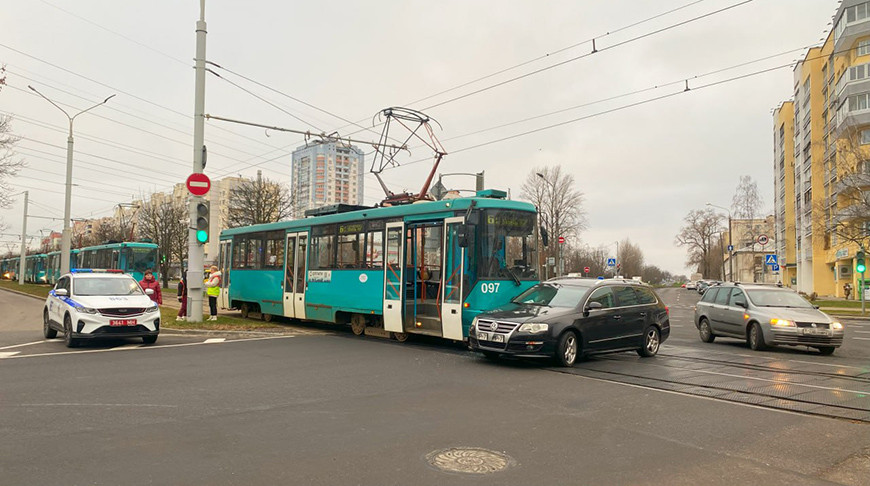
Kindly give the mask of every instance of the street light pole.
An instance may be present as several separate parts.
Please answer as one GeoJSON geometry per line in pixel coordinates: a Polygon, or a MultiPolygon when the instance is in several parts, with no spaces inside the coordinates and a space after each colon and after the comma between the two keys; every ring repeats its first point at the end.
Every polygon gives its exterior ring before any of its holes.
{"type": "Polygon", "coordinates": [[[706,205],[714,207],[725,210],[728,214],[728,226],[729,242],[728,246],[729,276],[731,281],[735,281],[733,271],[733,255],[732,232],[732,216],[730,210],[721,206],[715,205],[711,203],[707,202],[706,205]]]}
{"type": "MultiPolygon", "coordinates": [[[[204,167],[204,157],[205,81],[206,46],[207,25],[205,19],[205,0],[200,0],[200,18],[196,23],[194,125],[193,142],[193,174],[203,173],[204,167]]],[[[203,298],[202,291],[204,278],[203,274],[204,256],[205,251],[203,245],[199,243],[196,237],[197,206],[204,198],[192,195],[189,199],[189,214],[190,228],[188,232],[188,271],[185,283],[188,287],[188,295],[187,320],[194,323],[203,321],[203,298]]]]}
{"type": "Polygon", "coordinates": [[[70,229],[71,207],[72,172],[73,158],[73,149],[74,145],[73,126],[74,119],[78,116],[108,102],[115,94],[108,97],[101,102],[94,105],[71,116],[61,107],[41,93],[29,84],[28,88],[60,110],[66,115],[69,121],[69,131],[67,145],[67,155],[65,201],[64,217],[62,235],[61,254],[60,273],[65,274],[69,272],[71,243],[71,233],[70,229]]]}

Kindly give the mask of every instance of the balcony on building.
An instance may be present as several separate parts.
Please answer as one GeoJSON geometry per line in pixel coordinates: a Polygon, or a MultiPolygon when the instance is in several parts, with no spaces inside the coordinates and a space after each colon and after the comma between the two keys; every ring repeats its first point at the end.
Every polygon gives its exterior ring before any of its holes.
{"type": "Polygon", "coordinates": [[[834,37],[834,52],[840,52],[851,47],[858,38],[862,36],[866,36],[870,28],[870,2],[863,0],[844,0],[840,6],[835,16],[834,37]]]}

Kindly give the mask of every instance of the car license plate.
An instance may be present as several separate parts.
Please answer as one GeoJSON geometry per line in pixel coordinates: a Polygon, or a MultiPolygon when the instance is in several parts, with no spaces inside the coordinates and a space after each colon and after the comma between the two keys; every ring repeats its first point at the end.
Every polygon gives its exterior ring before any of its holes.
{"type": "Polygon", "coordinates": [[[829,331],[824,329],[820,329],[806,328],[808,329],[804,329],[804,334],[807,335],[814,335],[827,336],[829,335],[829,331]]]}
{"type": "Polygon", "coordinates": [[[477,334],[478,340],[482,341],[486,341],[489,340],[489,336],[487,333],[483,332],[478,332],[477,334]]]}
{"type": "Polygon", "coordinates": [[[110,320],[110,326],[116,327],[123,326],[133,326],[137,325],[137,320],[135,319],[121,319],[119,320],[110,320]]]}
{"type": "Polygon", "coordinates": [[[504,343],[505,337],[504,335],[498,334],[494,334],[492,337],[493,342],[500,343],[504,343]]]}

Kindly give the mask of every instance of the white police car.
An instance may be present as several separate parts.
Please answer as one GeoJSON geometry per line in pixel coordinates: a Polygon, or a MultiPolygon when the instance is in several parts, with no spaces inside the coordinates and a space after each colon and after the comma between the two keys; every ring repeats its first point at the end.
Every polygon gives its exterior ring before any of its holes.
{"type": "Polygon", "coordinates": [[[159,308],[141,288],[135,279],[119,271],[76,270],[61,277],[46,299],[43,315],[44,323],[44,336],[49,339],[56,337],[58,332],[62,332],[67,347],[75,347],[84,339],[141,337],[145,344],[155,343],[159,334],[160,318],[159,308]]]}

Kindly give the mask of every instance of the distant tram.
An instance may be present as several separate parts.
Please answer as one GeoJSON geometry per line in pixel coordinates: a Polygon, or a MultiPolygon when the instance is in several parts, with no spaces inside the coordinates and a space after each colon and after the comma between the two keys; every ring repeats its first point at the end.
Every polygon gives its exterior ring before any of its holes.
{"type": "MultiPolygon", "coordinates": [[[[70,250],[70,268],[119,269],[139,280],[143,278],[145,270],[150,269],[157,275],[157,255],[158,245],[151,243],[129,242],[119,242],[70,250]]],[[[45,254],[35,254],[26,256],[24,280],[29,283],[43,283],[54,284],[60,276],[61,251],[55,251],[45,254]]],[[[19,256],[0,260],[0,277],[12,280],[17,280],[19,272],[19,256]]]]}
{"type": "Polygon", "coordinates": [[[457,340],[464,339],[475,315],[502,305],[537,282],[537,213],[530,203],[506,200],[502,191],[480,191],[473,197],[378,208],[322,208],[325,214],[298,220],[229,229],[221,232],[219,261],[222,274],[220,305],[225,308],[238,308],[246,318],[253,311],[269,321],[273,315],[306,320],[350,325],[355,334],[388,334],[403,342],[411,334],[423,334],[457,340]]]}

